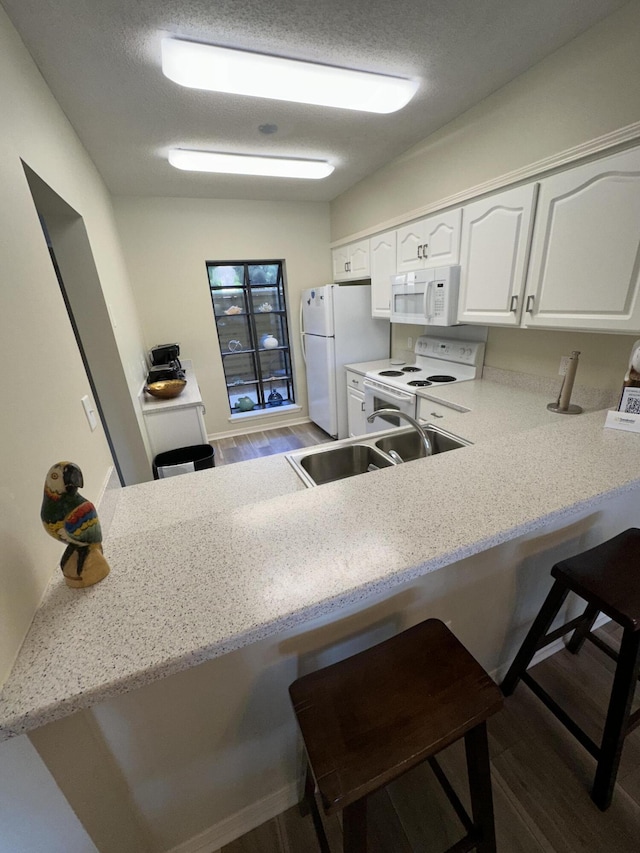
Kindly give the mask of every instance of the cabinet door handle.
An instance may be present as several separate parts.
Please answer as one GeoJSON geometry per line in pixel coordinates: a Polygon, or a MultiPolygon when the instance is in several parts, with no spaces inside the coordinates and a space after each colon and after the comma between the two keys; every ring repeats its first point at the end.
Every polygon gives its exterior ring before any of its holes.
{"type": "Polygon", "coordinates": [[[517,311],[518,297],[519,296],[515,295],[511,297],[510,307],[509,311],[514,313],[517,311]]]}
{"type": "Polygon", "coordinates": [[[436,412],[432,412],[431,415],[433,417],[438,418],[442,418],[445,416],[436,412]]]}
{"type": "Polygon", "coordinates": [[[421,252],[423,247],[422,245],[418,245],[417,250],[417,255],[418,259],[422,259],[422,256],[421,252]]]}
{"type": "Polygon", "coordinates": [[[423,248],[422,246],[423,252],[423,258],[426,259],[428,258],[428,244],[423,244],[423,248]]]}
{"type": "Polygon", "coordinates": [[[361,412],[364,412],[365,410],[365,403],[363,402],[361,402],[361,412]]]}
{"type": "Polygon", "coordinates": [[[534,299],[535,301],[535,295],[532,294],[527,297],[526,308],[526,312],[528,313],[532,313],[533,309],[534,299]]]}

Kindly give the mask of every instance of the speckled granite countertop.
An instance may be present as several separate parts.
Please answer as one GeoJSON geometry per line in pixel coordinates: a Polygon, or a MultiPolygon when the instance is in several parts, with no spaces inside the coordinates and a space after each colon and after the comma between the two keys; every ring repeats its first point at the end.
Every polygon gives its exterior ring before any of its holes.
{"type": "MultiPolygon", "coordinates": [[[[565,416],[547,411],[546,404],[557,399],[562,379],[556,381],[499,370],[485,368],[485,376],[496,377],[500,382],[483,379],[416,389],[417,395],[423,402],[420,408],[421,418],[458,434],[475,443],[483,443],[505,434],[548,424],[552,425],[578,416],[565,416]],[[430,417],[432,408],[444,416],[440,418],[430,417]],[[435,402],[437,406],[431,407],[430,402],[435,402]]],[[[575,386],[571,401],[581,405],[587,413],[614,404],[617,395],[608,395],[593,389],[575,386]]]]}
{"type": "Polygon", "coordinates": [[[321,615],[329,616],[343,607],[515,537],[594,506],[607,497],[640,487],[640,436],[603,428],[604,410],[573,417],[552,416],[538,410],[548,394],[526,396],[484,381],[457,385],[455,392],[475,401],[476,413],[458,413],[468,427],[459,434],[478,441],[474,446],[313,489],[304,489],[283,455],[123,489],[104,549],[113,570],[107,580],[82,592],[68,589],[56,573],[0,698],[0,739],[21,733],[321,615]],[[504,418],[505,407],[519,408],[521,417],[504,418]],[[415,526],[415,517],[429,519],[429,524],[415,526]],[[492,413],[493,430],[487,428],[492,413]]]}

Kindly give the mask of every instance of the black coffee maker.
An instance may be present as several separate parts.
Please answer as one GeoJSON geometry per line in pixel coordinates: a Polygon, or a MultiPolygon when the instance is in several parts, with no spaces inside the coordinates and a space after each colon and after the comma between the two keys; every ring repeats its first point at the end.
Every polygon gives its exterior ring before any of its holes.
{"type": "Polygon", "coordinates": [[[149,357],[151,362],[151,366],[147,379],[147,384],[164,380],[177,379],[185,379],[185,372],[182,368],[179,358],[180,350],[179,344],[174,343],[160,345],[153,347],[149,352],[149,357]]]}

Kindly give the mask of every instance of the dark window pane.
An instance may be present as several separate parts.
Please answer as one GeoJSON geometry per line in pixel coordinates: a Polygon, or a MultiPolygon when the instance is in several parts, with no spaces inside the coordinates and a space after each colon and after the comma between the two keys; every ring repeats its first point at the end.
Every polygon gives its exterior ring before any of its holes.
{"type": "Polygon", "coordinates": [[[255,265],[248,265],[250,286],[258,286],[264,284],[276,285],[278,282],[279,264],[255,265]]]}
{"type": "Polygon", "coordinates": [[[281,262],[261,264],[257,263],[230,264],[207,262],[207,271],[230,408],[233,413],[273,408],[294,403],[293,381],[289,345],[286,303],[281,262]]]}

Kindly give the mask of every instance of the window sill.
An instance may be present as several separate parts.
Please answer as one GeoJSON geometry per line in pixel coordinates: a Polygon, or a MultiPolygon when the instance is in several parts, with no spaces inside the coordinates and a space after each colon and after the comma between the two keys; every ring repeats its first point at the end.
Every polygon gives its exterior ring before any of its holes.
{"type": "Polygon", "coordinates": [[[283,405],[266,409],[253,410],[246,412],[231,414],[228,420],[232,422],[255,418],[268,417],[287,413],[298,412],[302,410],[301,406],[294,404],[283,404],[283,405]]]}

